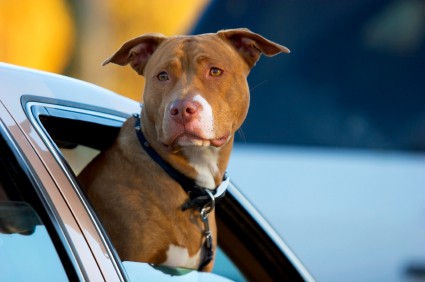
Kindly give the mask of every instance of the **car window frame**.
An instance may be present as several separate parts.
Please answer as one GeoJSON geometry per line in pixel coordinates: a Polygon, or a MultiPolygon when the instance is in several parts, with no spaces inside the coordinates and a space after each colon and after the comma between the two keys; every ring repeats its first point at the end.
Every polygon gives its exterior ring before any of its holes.
{"type": "MultiPolygon", "coordinates": [[[[85,207],[97,229],[108,251],[113,258],[114,264],[117,270],[126,278],[126,272],[118,255],[106,232],[103,228],[95,212],[90,205],[80,189],[77,179],[61,152],[44,127],[40,118],[41,115],[50,115],[54,112],[49,112],[46,108],[55,108],[54,117],[59,118],[69,118],[68,111],[74,115],[80,115],[85,117],[83,121],[96,123],[100,121],[98,118],[105,119],[111,118],[122,122],[130,116],[129,114],[89,105],[48,98],[42,98],[34,96],[25,96],[22,100],[29,117],[51,152],[66,174],[67,178],[71,183],[85,207]],[[90,122],[89,116],[93,118],[90,122]]],[[[257,229],[258,231],[249,239],[249,244],[255,243],[257,239],[265,244],[269,250],[274,248],[277,261],[284,264],[285,271],[276,271],[274,270],[283,267],[268,259],[269,265],[262,263],[256,262],[255,265],[237,262],[231,257],[230,258],[245,277],[251,279],[256,276],[246,277],[247,273],[254,273],[261,270],[264,275],[272,278],[283,274],[292,281],[310,281],[314,280],[298,260],[292,253],[283,241],[278,240],[279,237],[257,211],[253,216],[245,209],[248,202],[237,190],[233,184],[231,184],[225,202],[234,204],[229,208],[222,210],[218,204],[219,213],[226,217],[235,211],[239,211],[240,218],[238,222],[233,219],[232,224],[236,224],[242,227],[248,225],[251,231],[257,229]],[[244,202],[243,206],[236,201],[244,202]]],[[[224,222],[217,218],[217,223],[220,227],[225,225],[229,226],[229,222],[224,222]]],[[[219,236],[219,245],[226,245],[219,236]]],[[[224,249],[225,253],[229,252],[228,245],[224,249]]],[[[250,206],[250,213],[256,210],[250,206]]],[[[256,255],[262,252],[258,249],[256,255]]]]}
{"type": "Polygon", "coordinates": [[[83,206],[93,225],[96,230],[109,257],[120,281],[129,281],[125,270],[114,247],[96,214],[81,190],[76,177],[60,150],[47,132],[40,119],[42,115],[48,116],[52,114],[46,108],[56,110],[55,114],[60,118],[66,118],[67,114],[92,116],[94,121],[98,118],[110,118],[120,120],[124,120],[127,115],[123,113],[78,103],[57,99],[24,94],[21,98],[21,103],[28,118],[58,164],[61,168],[83,206]],[[62,115],[58,114],[62,111],[62,115]]]}
{"type": "Polygon", "coordinates": [[[78,259],[75,255],[72,247],[69,243],[69,239],[64,230],[66,229],[61,220],[57,211],[43,185],[43,183],[35,171],[30,162],[12,136],[12,135],[4,123],[0,118],[0,137],[5,141],[6,145],[15,159],[17,164],[16,165],[20,171],[19,173],[23,175],[32,187],[43,207],[47,215],[44,218],[44,225],[49,224],[48,232],[54,246],[63,266],[67,276],[71,279],[78,279],[82,281],[85,279],[85,275],[78,262],[78,259]]]}

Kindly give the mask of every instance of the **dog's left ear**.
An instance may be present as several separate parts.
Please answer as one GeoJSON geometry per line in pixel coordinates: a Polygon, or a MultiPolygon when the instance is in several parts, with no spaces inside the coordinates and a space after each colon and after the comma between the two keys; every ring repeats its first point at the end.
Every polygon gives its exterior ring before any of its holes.
{"type": "Polygon", "coordinates": [[[143,72],[146,64],[151,56],[157,48],[167,37],[161,34],[146,34],[128,41],[117,51],[109,58],[105,60],[102,64],[103,66],[109,63],[114,63],[123,66],[129,64],[139,75],[143,75],[143,72]]]}
{"type": "Polygon", "coordinates": [[[239,29],[234,29],[224,30],[217,32],[217,35],[230,42],[233,46],[241,55],[248,64],[249,67],[252,68],[258,60],[262,52],[267,56],[272,56],[282,52],[286,53],[290,53],[290,51],[287,47],[280,45],[265,38],[258,34],[251,32],[249,29],[243,28],[239,29]]]}

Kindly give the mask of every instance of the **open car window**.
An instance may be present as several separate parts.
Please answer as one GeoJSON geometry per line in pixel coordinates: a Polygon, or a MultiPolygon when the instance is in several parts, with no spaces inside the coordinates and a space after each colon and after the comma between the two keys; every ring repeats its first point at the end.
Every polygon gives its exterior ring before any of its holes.
{"type": "MultiPolygon", "coordinates": [[[[126,114],[111,112],[103,109],[83,108],[79,105],[78,107],[65,102],[51,101],[47,98],[42,101],[33,102],[27,102],[27,108],[36,121],[47,138],[51,148],[57,152],[57,156],[64,169],[68,170],[71,179],[69,180],[76,182],[76,178],[83,168],[101,152],[110,146],[117,136],[121,126],[128,116],[126,114]]],[[[189,271],[185,270],[177,271],[160,267],[156,269],[148,264],[143,264],[132,262],[125,262],[123,265],[126,273],[125,276],[132,280],[136,280],[144,275],[145,279],[150,277],[163,280],[173,276],[174,281],[179,279],[198,281],[200,275],[207,281],[217,281],[220,276],[213,276],[212,280],[203,274],[193,271],[189,271]]],[[[215,272],[236,281],[245,281],[242,275],[223,251],[219,250],[217,255],[220,259],[216,264],[217,266],[215,272]]],[[[97,220],[96,224],[107,239],[107,235],[102,228],[99,220],[97,220]]],[[[109,240],[104,240],[109,243],[111,254],[116,254],[113,246],[109,240]]],[[[84,197],[82,201],[88,201],[84,197]]],[[[118,255],[115,259],[119,261],[118,255]]]]}
{"type": "MultiPolygon", "coordinates": [[[[106,109],[48,99],[38,100],[32,97],[27,97],[26,107],[28,112],[36,122],[41,135],[44,135],[48,146],[66,171],[71,181],[78,190],[76,175],[98,154],[109,146],[116,138],[123,122],[128,118],[128,114],[113,112],[106,109]]],[[[296,281],[304,280],[293,263],[258,224],[253,217],[235,198],[230,190],[226,197],[216,206],[217,222],[219,233],[218,240],[219,248],[213,272],[236,281],[254,280],[260,277],[262,281],[272,281],[278,278],[285,280],[296,281]]],[[[187,272],[164,271],[162,267],[157,268],[144,264],[129,262],[121,262],[95,214],[95,211],[89,209],[88,212],[92,212],[95,223],[103,234],[111,255],[116,259],[120,271],[126,272],[123,276],[131,278],[139,278],[145,274],[149,277],[153,274],[169,276],[176,280],[180,277],[188,280],[190,276],[197,277],[201,274],[205,280],[205,274],[187,272]]],[[[81,191],[81,201],[88,202],[81,191]]]]}

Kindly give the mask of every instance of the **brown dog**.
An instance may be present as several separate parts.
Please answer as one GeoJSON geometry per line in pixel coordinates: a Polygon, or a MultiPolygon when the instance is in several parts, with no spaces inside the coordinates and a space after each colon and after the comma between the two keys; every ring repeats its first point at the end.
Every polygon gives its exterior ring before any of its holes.
{"type": "Polygon", "coordinates": [[[288,49],[246,29],[233,29],[211,34],[166,37],[158,34],[147,34],[128,41],[112,56],[103,63],[111,62],[123,66],[129,64],[139,74],[145,76],[144,105],[140,115],[126,120],[115,143],[86,167],[79,177],[80,181],[99,216],[122,260],[147,262],[177,267],[198,268],[208,271],[212,270],[214,253],[217,241],[214,213],[214,197],[220,197],[227,180],[225,174],[236,130],[240,127],[246,116],[249,104],[249,92],[246,77],[262,53],[269,56],[284,52],[289,53],[288,49]]]}

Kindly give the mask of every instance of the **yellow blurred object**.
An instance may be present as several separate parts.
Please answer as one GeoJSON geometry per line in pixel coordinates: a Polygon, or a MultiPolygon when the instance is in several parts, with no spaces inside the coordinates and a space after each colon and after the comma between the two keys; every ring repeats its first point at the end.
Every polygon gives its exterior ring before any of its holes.
{"type": "Polygon", "coordinates": [[[78,60],[75,76],[97,84],[131,98],[140,101],[144,84],[144,79],[136,74],[130,67],[119,67],[111,64],[101,68],[101,63],[116,51],[124,42],[141,34],[155,32],[167,35],[184,34],[188,32],[208,3],[208,0],[145,0],[133,1],[111,0],[92,0],[85,2],[84,10],[87,11],[80,42],[78,60]]]}
{"type": "Polygon", "coordinates": [[[207,2],[207,0],[166,0],[144,1],[129,1],[125,2],[120,0],[113,0],[109,2],[109,8],[116,24],[119,28],[121,37],[127,39],[143,33],[154,32],[161,33],[168,36],[187,32],[207,2]]]}
{"type": "Polygon", "coordinates": [[[0,0],[0,61],[58,73],[62,73],[72,60],[71,75],[78,78],[97,84],[129,97],[135,100],[141,100],[144,80],[128,67],[123,68],[111,65],[101,68],[101,62],[111,55],[126,41],[144,33],[155,32],[167,35],[184,34],[188,32],[210,0],[134,0],[130,1],[114,0],[84,0],[74,2],[76,14],[72,17],[71,10],[66,0],[0,0]],[[79,26],[77,31],[74,26],[79,26]]]}
{"type": "Polygon", "coordinates": [[[74,29],[71,16],[66,1],[60,0],[0,0],[0,61],[6,62],[29,67],[54,72],[62,72],[67,65],[71,57],[74,39],[74,29]]]}

